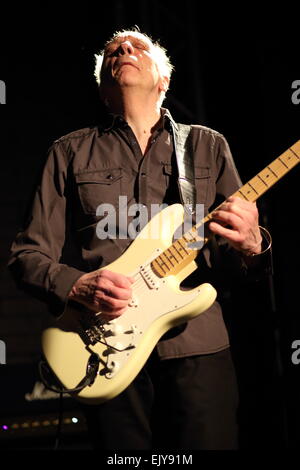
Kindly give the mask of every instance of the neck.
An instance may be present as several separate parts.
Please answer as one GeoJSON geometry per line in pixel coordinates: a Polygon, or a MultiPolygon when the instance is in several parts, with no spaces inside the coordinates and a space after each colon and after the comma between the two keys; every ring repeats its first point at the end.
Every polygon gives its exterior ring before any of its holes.
{"type": "Polygon", "coordinates": [[[119,96],[109,102],[109,109],[113,112],[122,115],[133,131],[142,149],[143,153],[146,151],[149,140],[159,121],[161,116],[160,113],[160,108],[156,100],[149,96],[140,95],[135,92],[131,92],[130,88],[123,91],[119,96]]]}

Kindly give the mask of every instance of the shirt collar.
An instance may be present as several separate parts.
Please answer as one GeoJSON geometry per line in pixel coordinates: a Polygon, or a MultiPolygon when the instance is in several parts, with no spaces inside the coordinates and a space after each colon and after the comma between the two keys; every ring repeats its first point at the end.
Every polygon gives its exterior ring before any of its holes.
{"type": "Polygon", "coordinates": [[[101,122],[99,126],[99,133],[101,134],[104,132],[108,132],[113,129],[116,128],[125,127],[127,124],[123,117],[120,115],[115,114],[111,113],[107,110],[106,109],[101,117],[101,122]]]}
{"type": "MultiPolygon", "coordinates": [[[[102,134],[104,132],[108,132],[112,130],[112,129],[123,128],[127,127],[128,125],[124,118],[120,115],[111,113],[107,109],[103,114],[101,122],[99,126],[99,134],[102,134]]],[[[171,125],[173,125],[177,131],[177,125],[172,116],[170,112],[167,108],[161,108],[162,124],[162,128],[166,128],[169,131],[171,131],[171,125]]]]}
{"type": "Polygon", "coordinates": [[[168,129],[170,132],[171,128],[171,125],[173,125],[177,131],[178,129],[178,127],[172,116],[170,112],[167,108],[161,108],[161,112],[163,121],[163,127],[168,129]]]}

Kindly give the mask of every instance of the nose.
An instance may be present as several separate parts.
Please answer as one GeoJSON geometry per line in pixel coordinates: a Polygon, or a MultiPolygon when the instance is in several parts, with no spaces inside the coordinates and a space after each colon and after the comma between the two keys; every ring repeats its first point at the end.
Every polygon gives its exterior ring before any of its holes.
{"type": "Polygon", "coordinates": [[[133,54],[134,50],[134,49],[130,41],[129,40],[125,40],[127,41],[122,42],[119,47],[119,50],[121,54],[133,54]]]}

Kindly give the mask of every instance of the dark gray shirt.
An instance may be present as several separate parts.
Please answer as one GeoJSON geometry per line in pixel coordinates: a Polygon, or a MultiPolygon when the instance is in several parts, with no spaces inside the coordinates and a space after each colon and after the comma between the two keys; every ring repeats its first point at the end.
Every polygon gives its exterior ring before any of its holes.
{"type": "MultiPolygon", "coordinates": [[[[132,241],[123,235],[120,239],[119,212],[130,223],[132,216],[126,215],[127,208],[134,203],[144,204],[150,211],[150,204],[173,203],[180,202],[177,184],[177,169],[174,157],[172,136],[170,130],[171,114],[164,109],[161,127],[153,134],[150,147],[144,156],[134,135],[127,123],[119,116],[107,115],[100,126],[82,129],[71,133],[55,141],[51,147],[33,203],[30,217],[12,245],[9,266],[19,287],[47,302],[53,314],[59,316],[65,308],[68,294],[76,280],[83,274],[107,265],[120,256],[132,241]],[[99,239],[95,230],[102,216],[96,214],[97,208],[102,203],[112,204],[116,211],[116,238],[99,239]],[[119,196],[123,196],[128,206],[120,207],[119,196]]],[[[241,185],[228,145],[222,134],[203,126],[193,126],[192,139],[197,203],[204,204],[206,213],[218,202],[235,192],[241,185]]],[[[210,309],[165,337],[158,343],[158,352],[162,358],[211,353],[228,347],[229,342],[219,303],[215,302],[210,309]]],[[[224,281],[230,270],[240,269],[242,274],[245,267],[238,253],[223,243],[221,253],[225,261],[219,266],[209,244],[198,258],[199,268],[185,285],[192,285],[208,282],[222,286],[222,265],[226,271],[224,281]]]]}

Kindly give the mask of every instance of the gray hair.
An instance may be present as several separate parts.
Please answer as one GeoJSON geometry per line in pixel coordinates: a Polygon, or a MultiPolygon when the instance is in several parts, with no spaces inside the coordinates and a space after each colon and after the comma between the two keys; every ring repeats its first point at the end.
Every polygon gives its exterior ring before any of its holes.
{"type": "MultiPolygon", "coordinates": [[[[103,50],[99,54],[95,54],[95,62],[94,75],[100,88],[101,80],[101,72],[103,61],[105,49],[109,44],[115,40],[120,37],[132,36],[133,37],[141,40],[147,44],[149,44],[150,48],[152,49],[154,60],[158,68],[159,73],[161,77],[166,77],[170,80],[171,75],[174,68],[168,56],[165,48],[160,45],[158,41],[153,41],[152,38],[136,29],[130,30],[124,30],[118,31],[113,35],[111,39],[107,41],[103,50]]],[[[165,98],[165,92],[161,91],[160,103],[162,103],[165,98]]]]}

